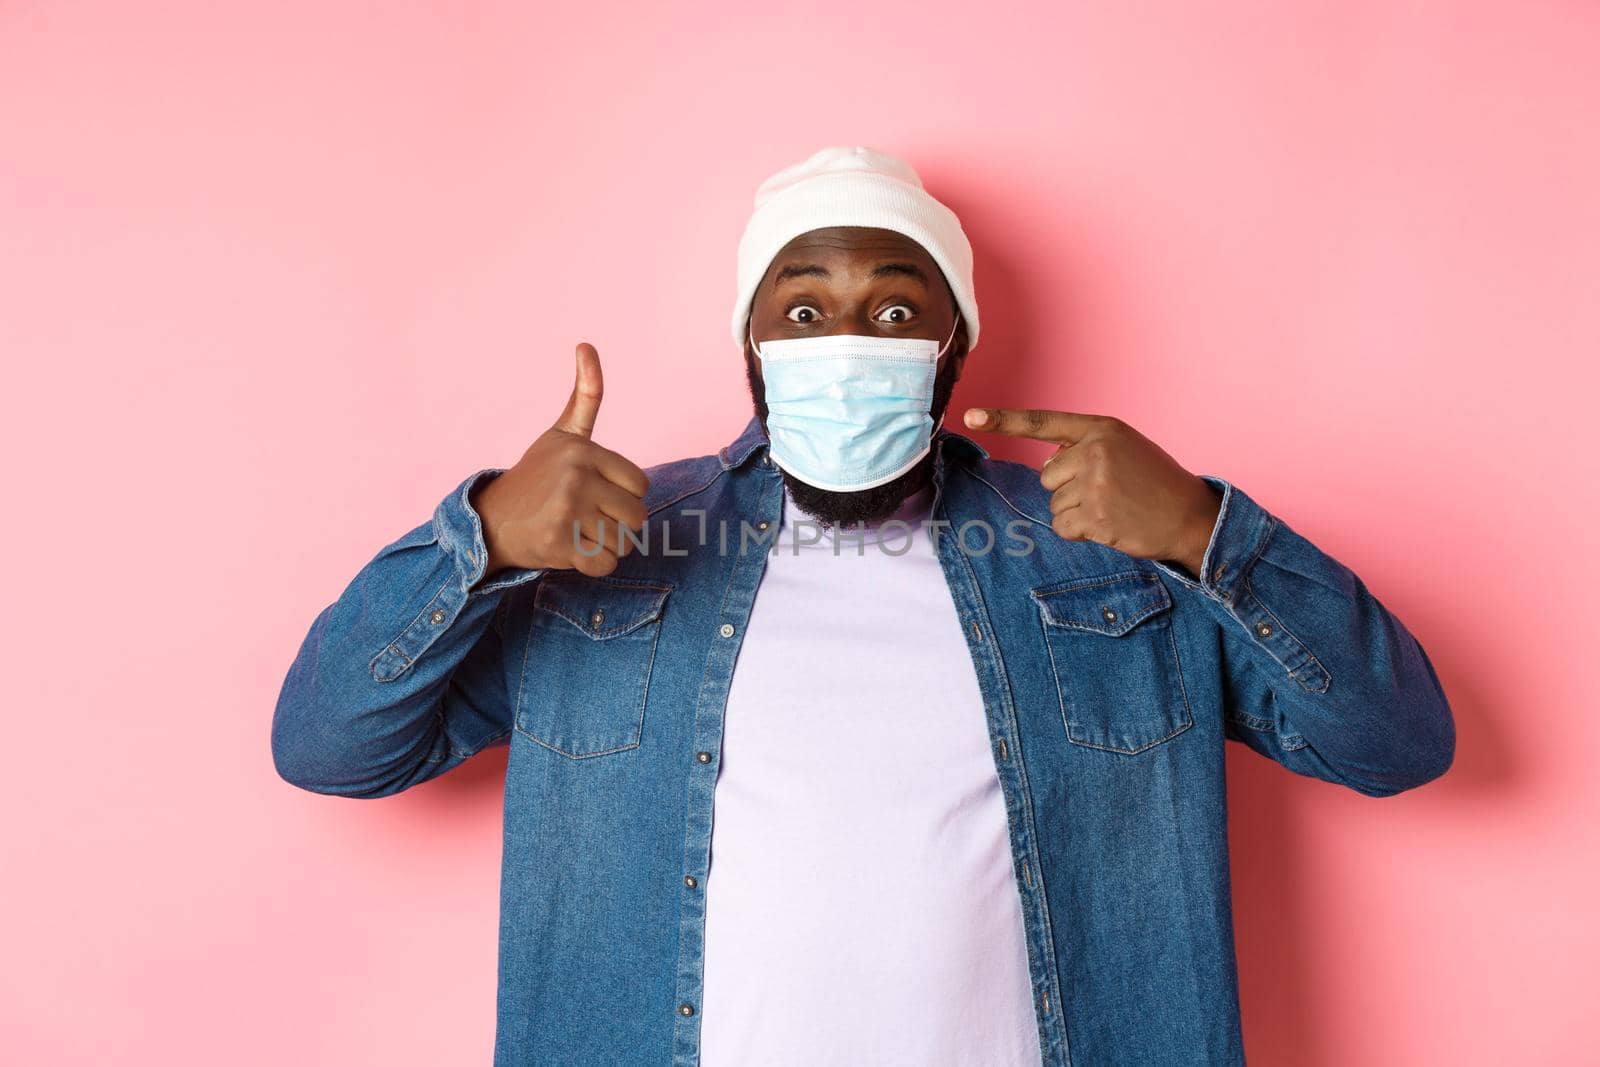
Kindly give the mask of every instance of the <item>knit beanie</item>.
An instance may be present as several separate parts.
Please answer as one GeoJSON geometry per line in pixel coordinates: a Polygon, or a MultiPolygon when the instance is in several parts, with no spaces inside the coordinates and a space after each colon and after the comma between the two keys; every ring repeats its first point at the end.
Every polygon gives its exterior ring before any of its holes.
{"type": "Polygon", "coordinates": [[[955,213],[926,192],[912,165],[896,157],[861,145],[823,148],[804,161],[776,172],[756,189],[754,211],[739,242],[737,260],[738,293],[732,318],[733,337],[743,347],[752,298],[774,257],[792,239],[813,229],[838,226],[876,227],[900,233],[921,245],[943,272],[966,324],[969,352],[978,343],[979,319],[973,283],[972,249],[955,213]]]}

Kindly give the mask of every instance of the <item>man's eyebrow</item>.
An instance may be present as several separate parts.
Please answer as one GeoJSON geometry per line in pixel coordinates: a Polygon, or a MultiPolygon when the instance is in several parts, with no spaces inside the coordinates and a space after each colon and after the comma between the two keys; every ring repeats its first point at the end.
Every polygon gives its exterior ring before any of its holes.
{"type": "Polygon", "coordinates": [[[873,269],[871,277],[876,278],[897,275],[908,276],[917,280],[925,286],[929,284],[927,275],[921,268],[912,263],[901,263],[897,262],[881,264],[873,269]]]}
{"type": "Polygon", "coordinates": [[[825,278],[830,277],[830,272],[822,266],[817,264],[798,265],[794,264],[788,264],[781,268],[774,280],[774,288],[790,278],[809,276],[815,276],[825,278]]]}

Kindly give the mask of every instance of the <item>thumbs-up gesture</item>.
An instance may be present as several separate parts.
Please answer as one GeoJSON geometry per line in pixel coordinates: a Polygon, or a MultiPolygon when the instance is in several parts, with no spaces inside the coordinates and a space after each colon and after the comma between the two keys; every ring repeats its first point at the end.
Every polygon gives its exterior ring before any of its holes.
{"type": "Polygon", "coordinates": [[[571,569],[596,577],[611,573],[634,546],[622,532],[624,525],[638,534],[647,518],[642,501],[649,483],[642,469],[621,455],[591,440],[604,389],[598,352],[590,343],[580,343],[576,349],[576,382],[569,401],[557,421],[531,444],[517,464],[480,486],[472,501],[481,518],[489,557],[485,575],[505,567],[571,569]]]}
{"type": "Polygon", "coordinates": [[[1052,529],[1065,539],[1095,541],[1134,557],[1178,562],[1198,577],[1206,547],[1219,512],[1221,497],[1213,486],[1188,471],[1152,441],[1115,417],[1042,410],[969,408],[963,421],[970,428],[1047,441],[1059,446],[1043,465],[1039,481],[1051,494],[1052,529]]]}

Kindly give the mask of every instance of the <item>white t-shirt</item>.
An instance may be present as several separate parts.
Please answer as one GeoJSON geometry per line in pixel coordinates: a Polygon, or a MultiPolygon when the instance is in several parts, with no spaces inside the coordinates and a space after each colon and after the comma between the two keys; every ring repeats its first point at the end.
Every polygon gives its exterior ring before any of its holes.
{"type": "Polygon", "coordinates": [[[755,601],[731,684],[715,796],[707,897],[701,1064],[705,1067],[767,1067],[771,1065],[1039,1065],[1041,1056],[1005,810],[976,674],[949,590],[925,527],[932,487],[908,498],[896,516],[910,526],[827,532],[785,499],[782,524],[755,601]]]}

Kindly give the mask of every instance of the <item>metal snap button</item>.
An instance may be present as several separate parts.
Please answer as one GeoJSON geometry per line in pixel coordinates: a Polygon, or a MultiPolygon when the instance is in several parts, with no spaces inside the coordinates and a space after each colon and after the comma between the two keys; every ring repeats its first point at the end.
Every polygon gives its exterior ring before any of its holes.
{"type": "Polygon", "coordinates": [[[703,764],[709,763],[711,760],[711,753],[704,751],[702,751],[697,753],[696,759],[703,764]]]}
{"type": "Polygon", "coordinates": [[[603,608],[594,610],[590,620],[592,626],[597,629],[601,626],[604,618],[603,608]]]}
{"type": "Polygon", "coordinates": [[[1266,623],[1259,623],[1256,629],[1259,636],[1264,637],[1270,636],[1273,631],[1271,626],[1266,623]]]}
{"type": "Polygon", "coordinates": [[[446,613],[442,610],[436,609],[430,616],[431,623],[435,625],[441,624],[446,619],[446,613]]]}
{"type": "Polygon", "coordinates": [[[757,529],[763,531],[769,528],[770,522],[766,520],[762,520],[757,525],[757,529]]]}
{"type": "Polygon", "coordinates": [[[719,629],[720,635],[725,638],[730,637],[734,634],[735,629],[731,623],[723,623],[719,629]]]}
{"type": "Polygon", "coordinates": [[[682,1016],[692,1016],[694,1013],[694,1009],[693,1005],[686,1003],[679,1005],[678,1011],[682,1016]]]}
{"type": "Polygon", "coordinates": [[[685,885],[690,888],[694,888],[698,885],[697,880],[693,875],[686,875],[684,879],[685,885]]]}
{"type": "Polygon", "coordinates": [[[1108,607],[1103,607],[1102,613],[1107,622],[1115,622],[1117,618],[1117,613],[1108,607]]]}

